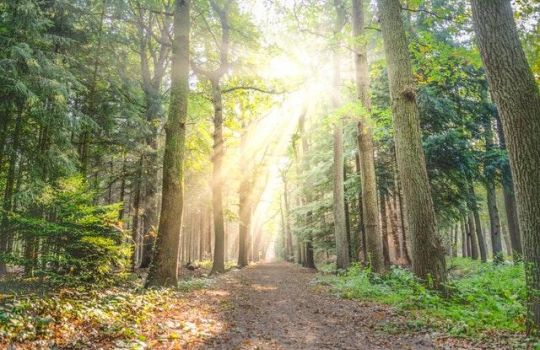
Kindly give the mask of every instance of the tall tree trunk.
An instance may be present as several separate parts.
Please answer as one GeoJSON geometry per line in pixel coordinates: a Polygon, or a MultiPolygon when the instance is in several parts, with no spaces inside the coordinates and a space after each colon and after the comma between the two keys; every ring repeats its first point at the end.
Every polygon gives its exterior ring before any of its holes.
{"type": "Polygon", "coordinates": [[[402,252],[403,246],[400,239],[398,220],[397,211],[395,207],[395,202],[396,202],[395,198],[396,194],[395,193],[387,200],[390,222],[391,232],[395,247],[396,256],[395,257],[399,264],[401,263],[402,257],[402,252]]]}
{"type": "MultiPolygon", "coordinates": [[[[366,263],[367,259],[366,241],[364,225],[362,196],[361,191],[358,191],[358,209],[359,207],[358,214],[359,218],[358,227],[359,232],[354,236],[357,236],[359,241],[358,254],[360,262],[366,263]]],[[[356,171],[359,175],[361,174],[360,163],[360,158],[358,152],[356,152],[355,157],[356,167],[356,171]]]]}
{"type": "Polygon", "coordinates": [[[334,223],[334,227],[336,243],[337,265],[337,269],[344,269],[348,268],[350,264],[348,248],[349,244],[347,240],[345,220],[344,204],[343,161],[343,136],[342,123],[340,120],[334,127],[334,140],[333,144],[334,152],[333,181],[334,223]]]}
{"type": "MultiPolygon", "coordinates": [[[[503,162],[500,167],[504,200],[508,226],[508,232],[510,237],[512,256],[515,262],[521,260],[523,253],[516,206],[516,201],[513,180],[509,162],[503,162]]],[[[502,123],[497,112],[496,116],[497,122],[496,124],[499,143],[499,148],[507,153],[505,138],[502,123]]]]}
{"type": "Polygon", "coordinates": [[[384,242],[381,243],[381,230],[378,219],[379,211],[377,200],[377,190],[375,170],[373,136],[369,121],[371,112],[371,102],[369,90],[369,74],[364,24],[364,0],[353,0],[352,7],[353,31],[354,39],[357,44],[355,50],[356,90],[357,96],[365,111],[365,115],[361,116],[360,120],[357,124],[357,130],[361,175],[362,207],[367,244],[367,251],[369,258],[369,262],[373,271],[379,273],[384,270],[384,266],[387,260],[382,251],[384,247],[384,242]]]}
{"type": "Polygon", "coordinates": [[[468,256],[467,251],[467,235],[463,218],[461,218],[460,221],[461,239],[462,257],[466,257],[468,256]]]}
{"type": "Polygon", "coordinates": [[[223,148],[223,115],[222,96],[219,81],[212,80],[212,93],[214,108],[214,133],[213,137],[214,141],[212,163],[213,163],[212,178],[212,200],[214,224],[214,235],[215,239],[214,248],[214,257],[212,273],[223,273],[225,269],[224,261],[225,257],[225,238],[223,213],[222,192],[222,166],[224,149],[223,148]]]}
{"type": "Polygon", "coordinates": [[[182,217],[184,200],[183,191],[183,167],[185,147],[186,127],[189,87],[189,53],[190,47],[189,43],[190,25],[190,0],[176,0],[174,15],[174,33],[172,53],[171,92],[168,121],[165,129],[166,133],[165,150],[163,165],[163,186],[161,212],[158,233],[153,260],[146,283],[147,286],[176,286],[178,279],[178,261],[180,232],[182,225],[182,217]]]}
{"type": "MultiPolygon", "coordinates": [[[[344,197],[344,175],[343,171],[344,167],[343,152],[343,122],[339,120],[334,123],[333,138],[333,198],[334,228],[337,260],[336,263],[338,269],[346,269],[350,266],[349,251],[349,243],[347,239],[345,218],[344,197]]],[[[339,98],[341,86],[339,49],[339,45],[336,43],[333,49],[333,94],[332,103],[334,108],[339,108],[340,104],[339,98]]],[[[345,23],[345,7],[341,0],[334,0],[334,6],[336,13],[336,17],[334,25],[334,40],[339,43],[339,36],[345,23]]]]}
{"type": "MultiPolygon", "coordinates": [[[[19,154],[19,147],[23,124],[23,109],[21,108],[16,116],[15,126],[9,159],[2,207],[3,211],[2,216],[2,220],[0,230],[0,253],[5,254],[9,254],[12,237],[12,234],[9,221],[9,213],[13,208],[13,197],[15,193],[15,178],[16,170],[19,154]]],[[[7,274],[7,265],[5,261],[0,261],[0,275],[7,274]]]]}
{"type": "Polygon", "coordinates": [[[487,257],[486,246],[483,234],[480,217],[478,208],[478,204],[476,196],[473,185],[471,179],[468,182],[469,187],[469,191],[471,198],[471,209],[473,214],[476,234],[480,255],[482,262],[487,262],[487,257]]]}
{"type": "MultiPolygon", "coordinates": [[[[382,191],[380,194],[380,216],[381,226],[380,226],[382,237],[382,241],[383,261],[385,266],[389,266],[390,264],[389,246],[388,243],[387,215],[385,201],[386,203],[386,196],[382,191]]],[[[369,255],[369,250],[368,253],[369,255]]]]}
{"type": "Polygon", "coordinates": [[[244,176],[241,181],[239,192],[239,240],[238,263],[238,267],[244,267],[248,265],[247,248],[247,238],[249,231],[251,215],[251,209],[249,203],[249,180],[244,176]]]}
{"type": "MultiPolygon", "coordinates": [[[[485,184],[487,195],[487,202],[490,224],[490,232],[492,247],[493,258],[495,262],[502,262],[503,258],[501,234],[500,223],[497,205],[495,181],[495,171],[491,165],[487,161],[484,165],[484,170],[485,184]]],[[[494,148],[491,120],[485,122],[484,130],[485,148],[486,156],[493,152],[494,148]]]]}
{"type": "Polygon", "coordinates": [[[468,233],[471,246],[471,256],[473,260],[478,260],[479,256],[478,251],[478,247],[476,231],[475,225],[474,216],[473,212],[470,211],[467,216],[468,222],[468,233]]]}
{"type": "MultiPolygon", "coordinates": [[[[305,120],[306,114],[304,111],[299,120],[299,132],[301,136],[302,158],[301,156],[302,168],[301,172],[305,174],[309,171],[309,160],[307,156],[309,149],[307,136],[305,132],[305,120]]],[[[304,262],[303,266],[308,268],[315,269],[314,254],[311,234],[307,234],[305,241],[305,249],[304,262]]],[[[307,203],[311,203],[310,189],[306,188],[305,184],[302,184],[302,199],[307,203]]],[[[312,224],[312,212],[308,211],[306,214],[306,224],[312,224]]],[[[345,207],[343,207],[343,218],[345,226],[345,238],[347,235],[346,226],[345,207]]],[[[343,197],[343,206],[345,203],[343,197]]],[[[344,169],[342,162],[342,170],[344,169]]]]}
{"type": "Polygon", "coordinates": [[[528,292],[529,330],[537,333],[540,326],[540,204],[538,200],[540,196],[540,124],[539,112],[540,108],[540,93],[520,43],[512,11],[510,0],[495,0],[489,1],[471,0],[474,24],[478,44],[492,95],[499,111],[507,144],[516,194],[517,209],[525,263],[526,283],[528,292]]]}
{"type": "Polygon", "coordinates": [[[286,239],[286,246],[287,260],[290,261],[294,258],[293,246],[292,241],[292,235],[290,221],[290,215],[288,193],[288,185],[286,175],[283,176],[284,194],[283,192],[284,210],[285,224],[287,236],[286,239]]]}
{"type": "Polygon", "coordinates": [[[135,188],[131,190],[134,191],[134,195],[133,204],[134,212],[133,214],[131,232],[132,230],[132,238],[133,250],[131,258],[131,266],[134,271],[137,263],[137,252],[138,248],[137,244],[139,241],[140,212],[140,202],[142,173],[143,163],[143,159],[142,155],[138,163],[137,172],[134,185],[135,185],[135,188]]]}
{"type": "Polygon", "coordinates": [[[446,280],[446,266],[443,247],[436,230],[435,214],[428,179],[421,136],[416,99],[416,89],[412,72],[412,67],[407,40],[401,15],[401,5],[399,0],[378,0],[381,17],[381,26],[384,42],[385,53],[388,64],[388,74],[395,131],[396,156],[404,194],[408,225],[411,235],[413,262],[413,272],[421,279],[427,282],[432,281],[433,288],[442,288],[446,280]]]}

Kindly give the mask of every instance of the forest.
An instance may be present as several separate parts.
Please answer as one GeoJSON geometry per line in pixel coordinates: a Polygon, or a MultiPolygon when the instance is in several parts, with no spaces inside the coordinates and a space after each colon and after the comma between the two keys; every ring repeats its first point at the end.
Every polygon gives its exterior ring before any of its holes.
{"type": "Polygon", "coordinates": [[[0,0],[0,349],[540,349],[540,0],[0,0]]]}

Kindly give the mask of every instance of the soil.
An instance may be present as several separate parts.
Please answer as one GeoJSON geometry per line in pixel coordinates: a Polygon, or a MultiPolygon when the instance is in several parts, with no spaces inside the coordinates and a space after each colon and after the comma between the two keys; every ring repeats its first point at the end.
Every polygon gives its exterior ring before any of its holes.
{"type": "Polygon", "coordinates": [[[256,264],[244,269],[231,271],[217,278],[209,288],[192,293],[188,302],[178,310],[165,310],[162,316],[158,315],[146,338],[154,340],[148,343],[152,349],[422,349],[445,348],[434,343],[429,334],[420,332],[393,334],[384,331],[385,324],[398,324],[404,322],[403,317],[387,306],[342,299],[332,295],[327,289],[312,282],[315,271],[284,262],[256,264]]]}

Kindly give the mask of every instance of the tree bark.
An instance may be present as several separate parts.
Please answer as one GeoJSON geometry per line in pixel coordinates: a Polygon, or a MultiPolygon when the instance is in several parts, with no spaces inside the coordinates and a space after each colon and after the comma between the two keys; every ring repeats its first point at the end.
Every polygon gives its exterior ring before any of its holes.
{"type": "MultiPolygon", "coordinates": [[[[487,197],[487,202],[490,224],[490,232],[492,247],[493,258],[496,263],[503,261],[502,242],[499,216],[496,198],[495,175],[495,169],[493,169],[492,165],[487,162],[484,165],[484,174],[487,197]]],[[[491,120],[485,122],[484,130],[485,146],[485,151],[488,156],[493,151],[494,147],[491,120]]]]}
{"type": "MultiPolygon", "coordinates": [[[[508,232],[510,237],[512,257],[514,261],[520,261],[522,257],[523,253],[521,239],[517,214],[516,201],[513,180],[509,162],[503,162],[500,167],[504,200],[508,226],[508,232]]],[[[506,143],[501,120],[498,114],[496,114],[497,123],[496,123],[499,142],[499,148],[505,152],[507,152],[506,143]]]]}
{"type": "Polygon", "coordinates": [[[383,272],[388,258],[383,254],[384,242],[381,243],[381,230],[378,219],[379,211],[377,200],[377,191],[375,167],[373,137],[371,128],[369,122],[371,111],[371,101],[369,91],[369,71],[367,57],[367,52],[364,35],[365,35],[364,22],[364,0],[353,0],[352,7],[353,31],[354,39],[356,43],[355,50],[356,90],[358,99],[361,103],[365,111],[365,113],[357,124],[357,130],[361,176],[362,207],[367,245],[367,251],[369,258],[369,262],[373,271],[378,273],[383,272]]]}
{"type": "Polygon", "coordinates": [[[131,190],[134,191],[134,195],[133,204],[134,211],[132,221],[132,225],[131,229],[132,233],[132,237],[133,250],[131,258],[131,266],[132,270],[135,270],[137,262],[137,252],[139,239],[140,205],[141,186],[142,176],[143,159],[142,155],[138,163],[138,167],[134,185],[135,185],[135,188],[131,190]]]}
{"type": "Polygon", "coordinates": [[[525,263],[526,283],[528,292],[529,330],[537,333],[540,327],[540,205],[538,200],[540,196],[540,127],[540,93],[520,43],[512,11],[510,0],[495,0],[489,1],[471,0],[473,18],[477,40],[493,99],[499,111],[507,144],[516,194],[517,209],[525,263]]]}
{"type": "Polygon", "coordinates": [[[471,247],[471,258],[474,260],[478,260],[479,256],[478,251],[478,247],[476,231],[475,227],[474,216],[473,212],[470,211],[467,216],[468,221],[467,226],[468,224],[468,234],[471,247]]]}
{"type": "Polygon", "coordinates": [[[189,89],[189,70],[190,0],[176,0],[175,4],[172,51],[171,90],[168,121],[165,128],[166,134],[163,174],[163,182],[161,212],[154,256],[145,286],[176,286],[178,281],[178,263],[180,231],[182,226],[182,217],[184,201],[183,188],[183,180],[184,172],[183,167],[185,148],[186,126],[189,89]]]}
{"type": "MultiPolygon", "coordinates": [[[[333,133],[333,200],[334,222],[334,229],[336,245],[336,256],[337,254],[336,267],[339,269],[347,269],[350,265],[349,243],[347,239],[345,218],[344,197],[344,175],[343,171],[344,167],[343,152],[343,122],[340,120],[335,122],[333,133]]],[[[334,108],[338,108],[340,104],[339,99],[341,86],[340,67],[340,62],[337,43],[333,49],[333,84],[332,103],[334,108]]],[[[339,42],[339,36],[345,23],[345,7],[341,0],[334,0],[334,7],[336,12],[336,16],[334,24],[334,40],[339,42]]]]}
{"type": "Polygon", "coordinates": [[[443,247],[436,230],[435,214],[428,179],[421,136],[416,99],[416,89],[412,72],[412,67],[405,30],[401,16],[401,5],[399,0],[378,0],[385,53],[388,65],[388,74],[395,131],[396,157],[403,188],[408,225],[411,235],[413,262],[413,270],[416,276],[425,281],[431,283],[430,287],[442,289],[446,279],[446,266],[443,247]]]}
{"type": "Polygon", "coordinates": [[[214,224],[214,257],[212,273],[223,273],[225,269],[224,261],[225,257],[225,239],[222,196],[222,180],[223,144],[223,114],[222,97],[219,82],[214,80],[212,83],[212,93],[214,108],[214,133],[213,138],[214,140],[212,162],[213,166],[212,177],[212,201],[214,224]]]}
{"type": "Polygon", "coordinates": [[[385,266],[390,266],[390,258],[388,240],[388,224],[387,226],[388,221],[386,208],[385,201],[386,203],[386,198],[385,194],[381,192],[380,195],[380,216],[381,226],[380,226],[382,237],[382,241],[383,261],[385,266]]]}
{"type": "Polygon", "coordinates": [[[471,180],[468,181],[469,189],[469,193],[471,197],[471,201],[470,208],[473,214],[476,234],[481,260],[483,262],[487,262],[487,257],[486,246],[481,225],[481,222],[479,213],[477,200],[473,185],[471,180]]]}
{"type": "MultiPolygon", "coordinates": [[[[0,253],[7,254],[9,253],[12,239],[12,234],[9,221],[9,212],[13,210],[13,197],[15,193],[15,177],[19,154],[19,148],[23,124],[23,109],[21,108],[18,113],[15,122],[15,128],[13,134],[13,139],[9,156],[8,166],[2,206],[3,211],[2,216],[2,220],[0,230],[0,253]]],[[[0,275],[7,274],[7,263],[4,261],[0,261],[0,275]]]]}
{"type": "Polygon", "coordinates": [[[238,259],[238,267],[244,267],[248,265],[248,260],[247,237],[249,233],[251,217],[250,195],[251,191],[250,186],[250,173],[253,169],[249,165],[250,160],[248,158],[246,153],[247,141],[247,128],[242,124],[243,129],[241,134],[240,149],[240,164],[250,170],[244,172],[240,180],[239,193],[239,216],[238,259]]]}

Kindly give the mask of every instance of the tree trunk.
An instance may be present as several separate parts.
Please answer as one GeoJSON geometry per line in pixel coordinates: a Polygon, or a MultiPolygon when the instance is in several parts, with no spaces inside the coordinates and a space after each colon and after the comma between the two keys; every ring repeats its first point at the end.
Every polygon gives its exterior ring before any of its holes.
{"type": "MultiPolygon", "coordinates": [[[[490,224],[490,233],[491,237],[493,258],[496,263],[503,261],[502,243],[501,236],[500,223],[496,198],[495,175],[495,171],[491,165],[487,161],[484,165],[484,170],[485,184],[487,195],[487,202],[490,224]]],[[[484,136],[485,140],[485,150],[487,156],[492,153],[494,149],[491,120],[485,122],[484,136]]]]}
{"type": "Polygon", "coordinates": [[[402,251],[403,247],[401,243],[399,230],[397,211],[395,207],[395,202],[396,202],[395,198],[396,194],[395,193],[387,200],[390,222],[391,232],[395,247],[396,256],[395,257],[399,264],[401,263],[402,257],[402,251]]]}
{"type": "Polygon", "coordinates": [[[249,203],[249,180],[244,176],[241,181],[239,192],[239,240],[238,263],[238,267],[244,267],[248,265],[247,248],[247,236],[249,232],[250,223],[251,215],[251,209],[249,203]]]}
{"type": "Polygon", "coordinates": [[[214,224],[214,235],[215,239],[214,250],[214,257],[212,273],[223,273],[225,269],[224,261],[225,257],[225,238],[223,213],[222,192],[222,166],[224,149],[223,148],[223,111],[221,91],[219,81],[212,80],[212,93],[214,108],[214,133],[213,137],[214,141],[212,163],[213,163],[212,180],[212,200],[214,224]]]}
{"type": "Polygon", "coordinates": [[[416,92],[407,40],[401,15],[401,5],[399,0],[378,0],[381,17],[381,25],[388,68],[388,74],[395,131],[396,156],[404,194],[408,224],[411,235],[413,262],[413,270],[417,277],[427,282],[432,280],[432,288],[442,288],[446,280],[446,266],[443,247],[436,230],[435,214],[428,179],[421,139],[421,135],[416,100],[416,92]]]}
{"type": "Polygon", "coordinates": [[[284,214],[286,231],[287,235],[286,240],[286,250],[287,256],[286,260],[291,261],[294,259],[294,256],[292,240],[292,235],[290,221],[290,215],[288,193],[287,179],[285,174],[283,177],[284,192],[283,196],[284,206],[284,214]]]}
{"type": "Polygon", "coordinates": [[[470,211],[467,216],[468,222],[468,234],[471,246],[471,256],[473,260],[478,260],[479,255],[478,252],[478,247],[477,238],[474,219],[474,214],[470,211]]]}
{"type": "MultiPolygon", "coordinates": [[[[0,230],[0,253],[7,254],[10,252],[10,248],[12,237],[8,214],[13,208],[13,197],[15,193],[15,176],[19,153],[19,147],[23,123],[23,110],[21,109],[16,116],[15,126],[9,159],[2,207],[3,211],[2,216],[2,220],[0,230]]],[[[3,275],[7,273],[7,265],[5,261],[0,261],[0,275],[3,275]]]]}
{"type": "Polygon", "coordinates": [[[348,268],[350,264],[348,248],[349,244],[347,240],[346,231],[344,206],[343,173],[343,139],[341,122],[337,122],[334,128],[334,141],[333,145],[334,151],[333,183],[334,221],[334,227],[336,243],[337,265],[337,269],[344,269],[348,268]]]}
{"type": "Polygon", "coordinates": [[[495,0],[489,1],[471,0],[473,17],[478,44],[492,95],[499,111],[507,144],[516,194],[517,209],[525,263],[526,283],[528,292],[529,330],[536,333],[540,327],[540,205],[538,200],[540,196],[540,127],[540,93],[520,43],[512,11],[510,0],[495,0]]]}
{"type": "Polygon", "coordinates": [[[133,250],[131,260],[131,266],[134,271],[137,263],[137,248],[138,250],[137,242],[139,242],[139,237],[140,205],[141,183],[142,172],[143,162],[143,157],[141,156],[138,166],[137,173],[135,181],[134,196],[133,204],[134,210],[132,221],[132,225],[131,229],[132,233],[132,238],[133,250]]]}
{"type": "Polygon", "coordinates": [[[183,167],[185,147],[186,127],[189,87],[189,64],[190,0],[177,0],[175,4],[174,23],[174,33],[172,53],[171,92],[168,121],[165,129],[166,133],[165,150],[163,164],[163,183],[161,212],[158,233],[152,265],[145,286],[176,286],[178,279],[178,261],[180,232],[182,225],[182,217],[184,200],[183,191],[183,167]]]}
{"type": "Polygon", "coordinates": [[[462,236],[461,243],[462,253],[462,257],[466,257],[468,256],[467,241],[467,235],[463,218],[460,220],[461,238],[462,236]]]}
{"type": "MultiPolygon", "coordinates": [[[[523,253],[516,206],[516,201],[513,180],[509,162],[503,162],[500,167],[504,200],[508,226],[508,232],[510,237],[512,256],[515,262],[521,260],[523,253]]],[[[501,120],[498,114],[496,114],[497,124],[497,133],[499,141],[499,148],[505,152],[507,152],[505,139],[501,120]]]]}
{"type": "MultiPolygon", "coordinates": [[[[383,261],[385,266],[390,266],[390,259],[388,242],[387,215],[385,201],[386,203],[386,198],[385,194],[381,192],[380,195],[380,214],[382,241],[383,261]]],[[[370,254],[369,252],[368,250],[368,254],[370,254]]]]}
{"type": "Polygon", "coordinates": [[[353,22],[353,31],[354,39],[357,44],[355,50],[356,90],[357,96],[365,111],[365,113],[357,124],[357,130],[361,176],[362,207],[367,244],[367,252],[370,264],[373,271],[379,273],[383,271],[387,262],[387,258],[382,251],[384,244],[388,245],[388,242],[381,244],[381,230],[378,219],[379,211],[377,200],[377,190],[375,168],[373,138],[372,131],[369,122],[371,111],[371,101],[369,91],[369,72],[367,58],[367,54],[364,24],[364,0],[353,0],[352,16],[353,22]]]}
{"type": "Polygon", "coordinates": [[[487,257],[486,246],[481,225],[480,217],[479,213],[477,200],[473,185],[471,181],[469,181],[469,191],[471,198],[471,209],[473,214],[476,234],[480,255],[482,263],[487,261],[487,257]]]}

